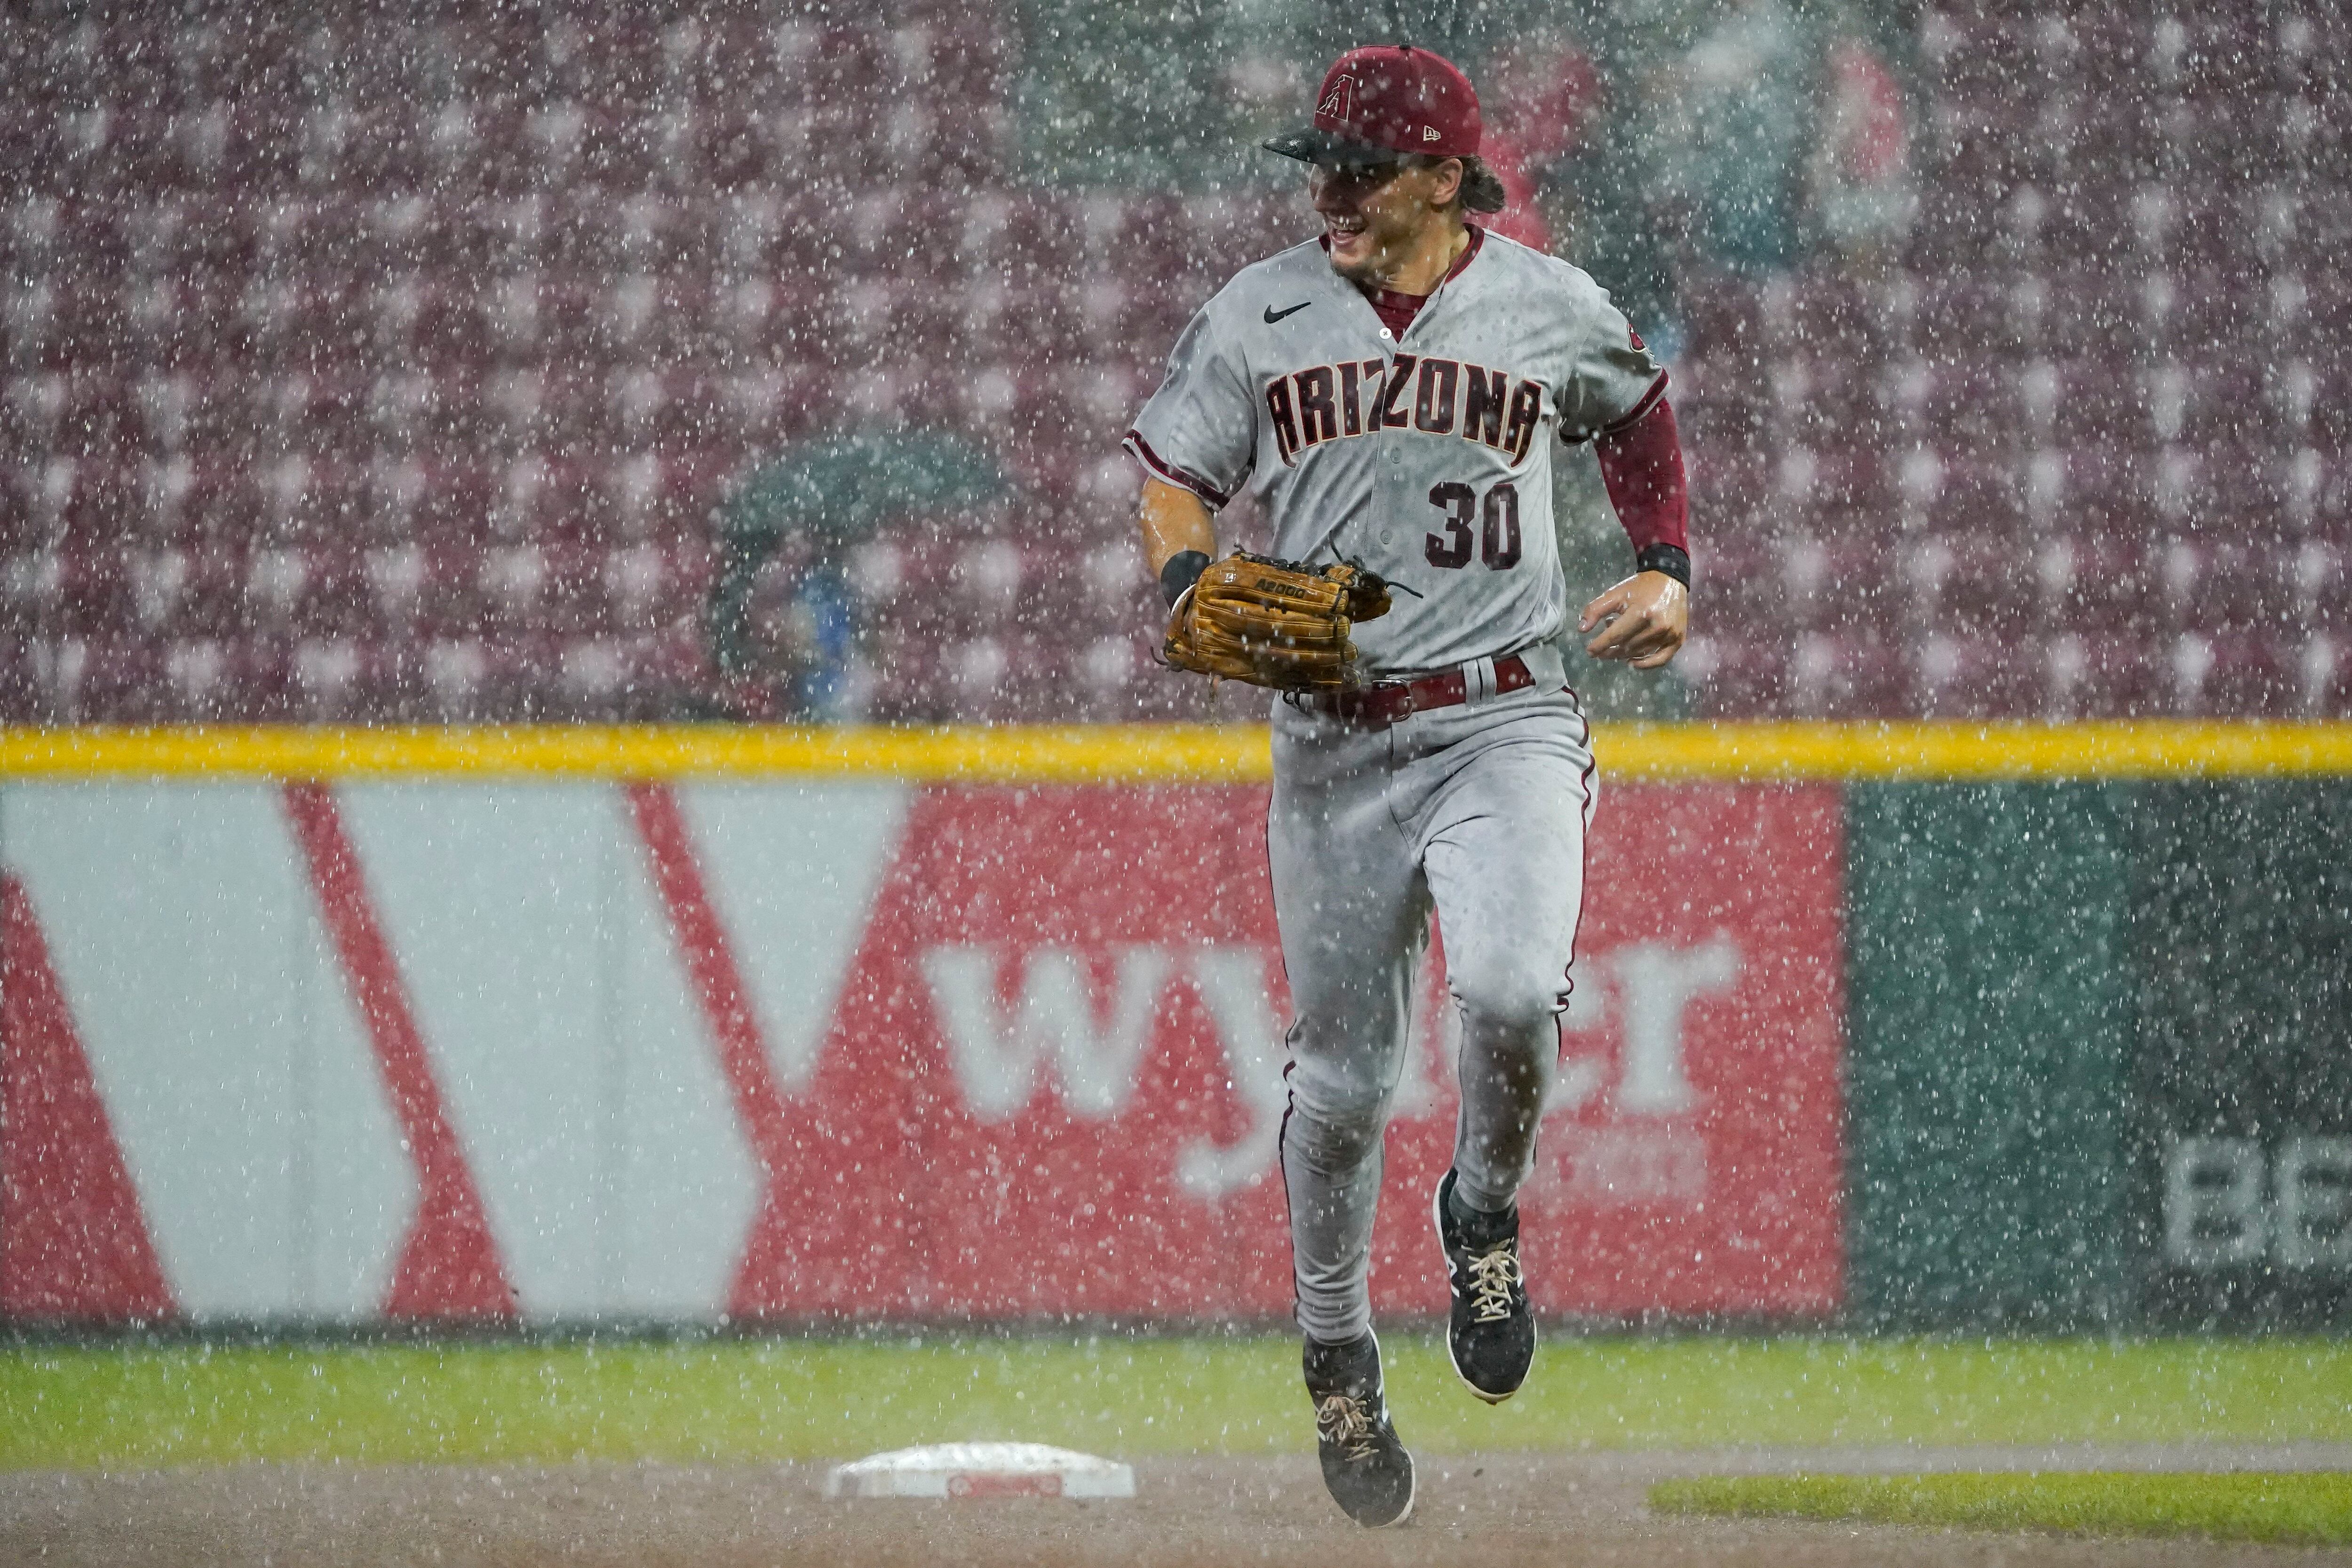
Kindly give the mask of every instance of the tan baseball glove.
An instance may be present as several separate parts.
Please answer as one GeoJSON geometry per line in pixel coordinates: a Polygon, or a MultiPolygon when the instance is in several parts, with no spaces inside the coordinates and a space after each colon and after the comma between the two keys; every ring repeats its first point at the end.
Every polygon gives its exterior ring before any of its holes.
{"type": "Polygon", "coordinates": [[[1241,551],[1210,566],[1173,606],[1162,654],[1171,667],[1287,691],[1341,690],[1359,685],[1355,647],[1349,637],[1353,623],[1383,616],[1391,607],[1388,586],[1381,577],[1343,563],[1317,568],[1241,551]]]}

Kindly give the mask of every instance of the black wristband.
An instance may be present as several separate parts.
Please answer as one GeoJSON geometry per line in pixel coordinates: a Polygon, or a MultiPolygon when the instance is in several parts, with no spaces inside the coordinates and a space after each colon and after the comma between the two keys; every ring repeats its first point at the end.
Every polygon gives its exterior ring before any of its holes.
{"type": "Polygon", "coordinates": [[[1675,579],[1687,589],[1690,584],[1690,557],[1685,549],[1670,544],[1659,542],[1644,546],[1637,552],[1636,564],[1638,572],[1659,572],[1675,579]]]}
{"type": "Polygon", "coordinates": [[[1169,559],[1160,571],[1159,581],[1166,603],[1171,609],[1186,590],[1192,587],[1213,563],[1209,555],[1197,550],[1186,550],[1179,552],[1169,559]]]}

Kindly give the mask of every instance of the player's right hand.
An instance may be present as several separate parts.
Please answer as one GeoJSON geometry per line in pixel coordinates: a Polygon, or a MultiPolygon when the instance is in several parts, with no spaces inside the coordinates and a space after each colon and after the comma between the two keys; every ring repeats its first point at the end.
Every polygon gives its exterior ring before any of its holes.
{"type": "Polygon", "coordinates": [[[1580,632],[1601,631],[1585,644],[1591,657],[1625,661],[1641,669],[1655,668],[1667,663],[1684,644],[1688,631],[1688,592],[1682,583],[1662,572],[1643,572],[1614,584],[1584,606],[1580,624],[1580,632]]]}

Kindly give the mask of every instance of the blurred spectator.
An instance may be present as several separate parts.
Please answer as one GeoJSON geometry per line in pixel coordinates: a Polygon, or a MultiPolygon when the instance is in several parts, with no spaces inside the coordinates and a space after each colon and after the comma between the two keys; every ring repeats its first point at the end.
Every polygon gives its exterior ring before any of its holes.
{"type": "Polygon", "coordinates": [[[1678,58],[1668,59],[1653,79],[1648,106],[1654,115],[1654,168],[1662,195],[1687,213],[1693,242],[1704,261],[1753,275],[1784,270],[1797,260],[1798,242],[1791,198],[1801,140],[1805,55],[1796,20],[1780,0],[1738,0],[1678,58]]]}
{"type": "Polygon", "coordinates": [[[722,684],[724,715],[746,719],[833,722],[861,716],[852,673],[858,627],[858,603],[846,574],[848,550],[888,523],[913,521],[938,527],[951,520],[967,529],[972,513],[1005,497],[1010,488],[994,460],[952,436],[896,432],[849,437],[790,447],[739,480],[712,515],[719,563],[708,605],[707,625],[722,684]]]}
{"type": "Polygon", "coordinates": [[[1817,138],[1808,171],[1811,216],[1823,240],[1853,262],[1874,258],[1907,230],[1916,201],[1910,166],[1910,130],[1904,91],[1889,62],[1873,45],[1858,37],[1835,37],[1827,50],[1817,138]]]}
{"type": "Polygon", "coordinates": [[[1544,207],[1552,168],[1581,146],[1598,101],[1599,79],[1591,59],[1572,43],[1531,42],[1525,47],[1497,53],[1479,85],[1485,122],[1483,157],[1502,180],[1510,203],[1486,225],[1497,233],[1539,249],[1552,249],[1554,230],[1544,207]]]}

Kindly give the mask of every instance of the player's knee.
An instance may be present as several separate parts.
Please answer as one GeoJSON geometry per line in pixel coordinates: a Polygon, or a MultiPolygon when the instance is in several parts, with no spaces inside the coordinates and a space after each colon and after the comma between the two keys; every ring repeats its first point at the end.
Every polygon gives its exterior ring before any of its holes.
{"type": "Polygon", "coordinates": [[[1328,1172],[1352,1170],[1377,1149],[1383,1130],[1385,1097],[1375,1085],[1351,1082],[1311,1086],[1294,1083],[1292,1103],[1284,1131],[1284,1159],[1297,1158],[1313,1169],[1328,1172]]]}
{"type": "Polygon", "coordinates": [[[1379,1146],[1381,1129],[1376,1117],[1350,1117],[1328,1120],[1294,1115],[1286,1136],[1285,1160],[1297,1159],[1307,1168],[1330,1174],[1356,1170],[1379,1146]]]}
{"type": "Polygon", "coordinates": [[[1467,966],[1452,976],[1452,989],[1468,1028],[1506,1037],[1524,1036],[1533,1038],[1548,1034],[1564,1005],[1565,980],[1521,963],[1467,966]]]}

